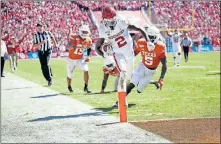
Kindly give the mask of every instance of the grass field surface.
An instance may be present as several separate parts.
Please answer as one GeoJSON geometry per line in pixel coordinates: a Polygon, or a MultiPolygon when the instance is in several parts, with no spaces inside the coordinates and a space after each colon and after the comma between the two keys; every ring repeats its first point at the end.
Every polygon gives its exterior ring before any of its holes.
{"type": "MultiPolygon", "coordinates": [[[[129,108],[128,109],[128,121],[138,121],[159,119],[178,118],[214,117],[220,117],[220,53],[216,52],[211,52],[209,53],[190,53],[190,57],[188,63],[185,63],[183,57],[182,58],[181,67],[173,67],[173,61],[172,54],[168,54],[168,70],[164,80],[164,86],[162,90],[156,90],[155,85],[149,85],[142,94],[138,94],[135,88],[128,97],[129,108]]],[[[83,78],[83,72],[77,68],[74,73],[72,80],[72,86],[75,93],[69,93],[66,81],[66,59],[52,59],[50,63],[53,72],[54,84],[50,88],[68,96],[88,104],[94,107],[105,111],[115,116],[118,116],[118,110],[111,108],[117,99],[116,93],[98,94],[92,94],[88,95],[83,92],[84,83],[83,78]]],[[[41,72],[39,60],[20,60],[19,63],[18,70],[14,73],[19,76],[44,86],[48,86],[41,72]]],[[[89,83],[89,88],[94,93],[100,92],[103,75],[102,71],[103,61],[102,57],[93,57],[89,65],[90,78],[89,83]]],[[[106,90],[107,91],[113,91],[113,82],[114,78],[110,76],[106,90]]],[[[158,81],[161,70],[161,67],[160,65],[154,79],[158,81]]],[[[7,60],[5,70],[10,73],[9,63],[7,60]]],[[[141,57],[137,55],[136,60],[135,69],[141,58],[141,57]]]]}

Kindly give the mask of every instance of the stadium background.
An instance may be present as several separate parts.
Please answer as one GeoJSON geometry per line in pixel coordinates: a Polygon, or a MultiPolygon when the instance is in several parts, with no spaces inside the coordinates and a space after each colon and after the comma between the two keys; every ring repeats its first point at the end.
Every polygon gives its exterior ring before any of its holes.
{"type": "MultiPolygon", "coordinates": [[[[127,19],[131,22],[133,22],[143,26],[147,24],[153,24],[160,28],[161,32],[165,39],[167,38],[167,34],[171,32],[177,27],[182,33],[188,32],[189,36],[194,42],[190,50],[194,52],[201,51],[207,52],[220,50],[220,2],[216,1],[212,1],[208,2],[204,1],[159,1],[85,1],[77,1],[82,5],[90,7],[95,13],[96,18],[100,21],[100,11],[103,6],[108,3],[113,6],[127,19]]],[[[67,43],[67,38],[71,32],[76,33],[78,32],[78,27],[83,23],[89,23],[92,31],[93,42],[95,43],[98,36],[97,30],[93,28],[87,15],[87,12],[80,8],[77,4],[72,1],[32,1],[23,2],[15,1],[1,2],[1,6],[2,10],[1,17],[2,22],[1,25],[3,36],[5,31],[9,31],[9,36],[4,39],[7,43],[13,36],[19,40],[25,32],[30,32],[20,45],[19,54],[20,59],[32,59],[38,58],[37,49],[31,49],[32,44],[33,34],[35,31],[35,26],[37,22],[43,22],[46,26],[46,30],[50,31],[54,34],[59,46],[59,51],[56,47],[53,51],[52,57],[65,57],[69,54],[65,50],[65,46],[67,43]]],[[[166,41],[167,45],[167,51],[170,52],[172,51],[171,45],[172,44],[166,41]]],[[[93,50],[92,55],[97,55],[93,50]]]]}

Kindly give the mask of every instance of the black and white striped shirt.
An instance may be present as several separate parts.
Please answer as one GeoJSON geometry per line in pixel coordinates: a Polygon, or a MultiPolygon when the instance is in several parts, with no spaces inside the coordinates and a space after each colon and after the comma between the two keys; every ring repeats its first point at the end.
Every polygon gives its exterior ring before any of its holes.
{"type": "Polygon", "coordinates": [[[52,45],[51,40],[52,34],[51,33],[47,31],[43,31],[43,33],[38,32],[34,34],[34,38],[33,43],[36,44],[37,44],[45,40],[46,38],[47,40],[44,44],[43,43],[39,49],[41,51],[46,51],[50,49],[52,49],[52,45]]]}

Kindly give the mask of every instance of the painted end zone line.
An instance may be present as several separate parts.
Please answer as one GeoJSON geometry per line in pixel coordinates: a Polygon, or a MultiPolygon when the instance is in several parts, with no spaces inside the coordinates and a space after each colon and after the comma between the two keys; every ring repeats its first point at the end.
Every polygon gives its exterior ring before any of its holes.
{"type": "Polygon", "coordinates": [[[208,73],[217,73],[221,72],[220,70],[215,70],[211,71],[208,71],[208,73]]]}
{"type": "Polygon", "coordinates": [[[174,67],[169,67],[169,69],[205,69],[205,66],[172,66],[174,67]]]}
{"type": "Polygon", "coordinates": [[[145,122],[158,121],[165,121],[178,120],[182,120],[195,119],[218,119],[216,118],[220,119],[220,117],[198,117],[194,118],[175,118],[161,119],[149,120],[145,120],[141,121],[143,120],[139,121],[128,121],[131,122],[145,122]]]}

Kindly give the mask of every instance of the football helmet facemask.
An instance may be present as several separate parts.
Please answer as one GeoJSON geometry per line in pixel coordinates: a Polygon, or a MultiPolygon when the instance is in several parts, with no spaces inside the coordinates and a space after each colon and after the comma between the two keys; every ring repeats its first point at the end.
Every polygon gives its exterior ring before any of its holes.
{"type": "Polygon", "coordinates": [[[79,34],[82,38],[86,38],[90,36],[90,30],[88,25],[83,25],[81,26],[80,26],[79,30],[79,34]]]}

